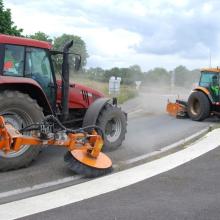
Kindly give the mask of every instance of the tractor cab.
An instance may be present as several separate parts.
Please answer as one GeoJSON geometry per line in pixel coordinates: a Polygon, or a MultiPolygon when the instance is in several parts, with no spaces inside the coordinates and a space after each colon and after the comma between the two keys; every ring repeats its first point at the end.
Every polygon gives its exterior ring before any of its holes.
{"type": "Polygon", "coordinates": [[[15,77],[24,78],[30,78],[36,81],[40,85],[46,96],[51,105],[55,103],[56,99],[55,94],[56,96],[55,90],[56,80],[53,73],[53,66],[51,61],[49,52],[50,46],[49,44],[45,43],[45,45],[36,45],[40,47],[34,47],[26,42],[26,45],[22,45],[22,42],[19,41],[20,45],[12,44],[17,42],[10,42],[11,39],[9,37],[9,41],[1,45],[1,49],[0,54],[3,55],[1,72],[3,76],[15,77]]]}
{"type": "Polygon", "coordinates": [[[201,87],[206,88],[209,92],[214,102],[219,102],[220,100],[220,90],[219,92],[220,85],[219,76],[220,70],[218,69],[204,69],[202,70],[201,71],[201,75],[199,83],[199,87],[201,87]]]}
{"type": "MultiPolygon", "coordinates": [[[[67,43],[64,47],[64,51],[53,51],[51,43],[28,39],[15,37],[4,35],[0,35],[0,58],[3,57],[3,59],[0,59],[0,71],[2,76],[7,77],[16,77],[15,81],[21,81],[29,78],[35,81],[28,81],[31,83],[37,82],[53,110],[56,113],[57,104],[60,103],[62,111],[60,116],[67,119],[69,112],[69,101],[70,103],[69,95],[70,91],[69,72],[69,54],[70,56],[69,49],[73,46],[73,41],[67,43]],[[54,68],[54,64],[52,60],[53,55],[57,54],[61,54],[63,58],[62,67],[62,82],[58,85],[54,68]],[[62,90],[61,94],[62,94],[61,100],[62,101],[58,102],[57,98],[58,90],[62,90]]],[[[80,65],[80,55],[76,54],[72,54],[76,57],[73,61],[75,69],[78,70],[80,65]]]]}

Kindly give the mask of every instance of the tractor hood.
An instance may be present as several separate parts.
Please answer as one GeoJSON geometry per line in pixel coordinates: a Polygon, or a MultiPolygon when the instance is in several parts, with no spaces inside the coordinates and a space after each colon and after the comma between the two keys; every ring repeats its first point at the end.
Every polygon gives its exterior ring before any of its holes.
{"type": "MultiPolygon", "coordinates": [[[[104,97],[104,94],[91,88],[84,85],[78,84],[79,83],[70,82],[69,89],[69,101],[68,103],[69,109],[82,108],[87,108],[97,99],[101,97],[104,97]]],[[[62,82],[61,80],[57,80],[57,84],[58,88],[57,93],[57,103],[61,103],[61,94],[62,82]]]]}

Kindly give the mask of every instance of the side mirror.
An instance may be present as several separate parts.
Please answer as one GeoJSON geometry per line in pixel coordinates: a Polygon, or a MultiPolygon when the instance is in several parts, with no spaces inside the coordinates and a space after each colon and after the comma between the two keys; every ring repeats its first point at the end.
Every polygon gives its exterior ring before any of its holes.
{"type": "Polygon", "coordinates": [[[81,64],[81,56],[80,55],[76,55],[75,58],[74,67],[77,72],[80,68],[81,64]]]}

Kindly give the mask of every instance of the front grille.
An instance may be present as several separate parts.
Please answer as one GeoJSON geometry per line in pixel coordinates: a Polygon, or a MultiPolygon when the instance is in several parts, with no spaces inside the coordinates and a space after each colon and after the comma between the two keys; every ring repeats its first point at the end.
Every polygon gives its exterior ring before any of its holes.
{"type": "Polygon", "coordinates": [[[89,105],[90,101],[89,103],[89,96],[87,91],[83,90],[82,91],[82,96],[84,101],[89,105]]]}

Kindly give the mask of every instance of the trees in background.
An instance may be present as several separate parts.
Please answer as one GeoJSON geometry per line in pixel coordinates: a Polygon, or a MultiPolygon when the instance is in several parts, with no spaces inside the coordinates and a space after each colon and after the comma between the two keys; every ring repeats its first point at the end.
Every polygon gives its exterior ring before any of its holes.
{"type": "Polygon", "coordinates": [[[27,35],[26,37],[38,40],[45,41],[52,43],[53,42],[52,38],[49,38],[51,37],[43,32],[39,31],[31,35],[27,35]]]}
{"type": "Polygon", "coordinates": [[[64,44],[66,43],[72,40],[73,40],[73,45],[71,49],[70,48],[70,52],[76,53],[81,55],[81,66],[84,67],[85,67],[86,63],[87,63],[87,59],[89,56],[87,52],[86,45],[86,44],[81,38],[81,37],[74,35],[64,34],[60,36],[55,38],[54,40],[53,47],[56,50],[61,50],[62,52],[64,44]]]}
{"type": "Polygon", "coordinates": [[[176,67],[173,71],[168,71],[163,68],[155,68],[146,72],[142,72],[141,68],[137,65],[134,65],[127,68],[122,68],[116,67],[109,69],[105,70],[99,67],[94,68],[90,68],[85,71],[85,75],[90,79],[104,82],[108,82],[111,76],[122,77],[122,84],[134,85],[135,81],[142,81],[142,85],[149,86],[153,85],[154,86],[160,86],[162,85],[167,87],[171,87],[171,82],[172,74],[174,74],[174,85],[180,87],[191,88],[193,83],[198,82],[200,75],[200,71],[196,69],[197,70],[189,70],[184,66],[180,66],[176,67]]]}
{"type": "Polygon", "coordinates": [[[103,69],[99,67],[95,68],[91,68],[87,70],[86,71],[86,76],[87,74],[89,78],[92,79],[104,82],[108,82],[111,76],[120,77],[122,78],[122,84],[126,84],[128,85],[132,84],[136,81],[144,80],[143,79],[144,76],[139,65],[134,65],[127,68],[122,68],[116,67],[106,70],[103,69]]]}
{"type": "Polygon", "coordinates": [[[149,85],[154,84],[158,85],[156,84],[162,84],[167,85],[165,84],[169,85],[171,81],[171,76],[170,74],[166,69],[162,68],[154,68],[153,70],[149,70],[149,71],[145,73],[144,80],[144,84],[149,85]]]}
{"type": "MultiPolygon", "coordinates": [[[[64,34],[53,39],[48,35],[45,33],[40,31],[28,36],[27,37],[38,40],[50,42],[53,46],[53,48],[54,50],[63,51],[63,48],[66,43],[71,41],[72,39],[73,41],[73,45],[70,49],[70,52],[80,54],[81,56],[81,69],[84,68],[87,62],[88,55],[86,47],[86,43],[81,39],[81,37],[74,35],[64,34]]],[[[56,72],[61,72],[62,60],[62,55],[58,54],[59,55],[54,56],[53,59],[56,72]]],[[[69,59],[70,65],[70,69],[74,70],[74,56],[70,54],[69,57],[71,58],[69,59]]]]}
{"type": "Polygon", "coordinates": [[[17,36],[21,36],[22,34],[23,29],[21,29],[16,26],[12,20],[11,16],[11,12],[10,9],[6,9],[5,10],[4,5],[2,0],[0,0],[0,33],[5,34],[7,34],[17,36]]]}
{"type": "Polygon", "coordinates": [[[199,81],[200,73],[200,71],[198,70],[191,70],[193,71],[188,70],[185,66],[180,65],[174,69],[174,83],[176,86],[183,87],[189,87],[194,83],[199,81]]]}
{"type": "MultiPolygon", "coordinates": [[[[64,44],[71,40],[73,40],[73,46],[70,50],[70,52],[77,53],[81,55],[81,67],[85,67],[87,61],[88,55],[86,47],[86,43],[81,39],[81,37],[75,35],[65,34],[62,35],[53,39],[48,35],[44,32],[38,31],[39,32],[25,36],[28,38],[49,42],[53,44],[53,48],[56,50],[61,50],[62,52],[64,44]]],[[[5,34],[17,36],[22,36],[23,29],[19,29],[13,22],[11,17],[11,13],[10,9],[5,9],[4,7],[3,0],[0,0],[0,32],[1,34],[5,34]]],[[[61,68],[62,61],[60,56],[59,55],[54,58],[56,62],[55,66],[57,70],[60,70],[61,68]]],[[[73,70],[73,63],[70,58],[70,65],[73,70]]]]}
{"type": "Polygon", "coordinates": [[[186,67],[181,65],[181,66],[176,67],[174,70],[174,75],[175,73],[174,80],[174,84],[178,86],[184,86],[186,81],[187,81],[188,75],[189,77],[189,72],[186,67]]]}
{"type": "Polygon", "coordinates": [[[168,86],[171,86],[172,77],[174,77],[174,86],[180,87],[191,88],[193,83],[199,82],[200,72],[198,69],[193,70],[189,70],[184,66],[180,65],[173,70],[171,71],[167,71],[166,69],[162,68],[156,68],[145,73],[144,80],[144,84],[146,85],[150,85],[153,83],[160,85],[161,84],[168,86]]]}
{"type": "MultiPolygon", "coordinates": [[[[94,68],[84,69],[87,63],[87,59],[89,56],[87,52],[86,43],[79,36],[67,34],[64,34],[53,39],[48,35],[43,32],[39,31],[33,34],[29,35],[25,37],[45,41],[52,43],[54,49],[62,51],[65,44],[73,39],[73,46],[70,50],[70,52],[76,53],[81,55],[82,61],[82,67],[81,72],[83,72],[85,77],[95,80],[104,82],[108,82],[111,76],[122,77],[122,84],[132,85],[136,81],[140,81],[147,86],[152,85],[162,85],[170,86],[172,78],[174,79],[174,85],[181,87],[190,87],[194,82],[198,82],[200,74],[200,70],[194,70],[190,71],[184,66],[180,66],[176,67],[173,71],[168,71],[163,68],[155,68],[143,73],[139,65],[133,65],[129,67],[125,68],[114,67],[110,69],[105,70],[99,67],[94,68]]],[[[22,36],[23,30],[18,28],[13,22],[11,17],[11,13],[10,9],[5,9],[4,7],[3,0],[0,0],[0,33],[18,36],[22,36]]],[[[57,54],[54,58],[56,71],[60,73],[62,61],[62,56],[57,54]]],[[[71,62],[71,55],[70,57],[70,67],[73,71],[73,62],[71,62]]]]}

